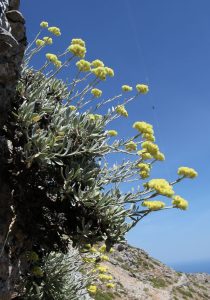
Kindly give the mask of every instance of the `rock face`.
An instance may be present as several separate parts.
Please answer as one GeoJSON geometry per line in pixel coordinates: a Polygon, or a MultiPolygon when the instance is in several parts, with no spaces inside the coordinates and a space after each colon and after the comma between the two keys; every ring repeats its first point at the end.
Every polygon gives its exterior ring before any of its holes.
{"type": "Polygon", "coordinates": [[[113,299],[120,300],[177,300],[196,299],[194,300],[210,299],[210,275],[206,274],[189,274],[177,272],[158,261],[152,258],[144,251],[127,245],[122,251],[118,251],[116,246],[116,250],[110,257],[110,262],[106,263],[110,272],[113,277],[116,284],[116,290],[107,290],[100,294],[98,299],[103,300],[109,300],[113,299]]]}
{"type": "Polygon", "coordinates": [[[24,23],[24,19],[21,13],[17,10],[19,6],[19,0],[0,0],[0,127],[4,123],[7,116],[7,111],[9,110],[14,93],[17,80],[19,76],[20,68],[25,49],[26,43],[26,39],[24,23]]]}
{"type": "Polygon", "coordinates": [[[8,113],[12,105],[12,103],[15,93],[16,84],[19,77],[21,64],[26,46],[26,39],[24,23],[24,18],[18,10],[19,6],[19,0],[0,0],[0,300],[6,300],[12,298],[15,275],[18,271],[16,260],[13,256],[13,261],[11,264],[11,255],[7,247],[6,243],[9,233],[14,222],[14,216],[11,209],[12,205],[12,192],[7,181],[7,177],[6,168],[9,149],[10,142],[5,134],[8,120],[8,113]]]}

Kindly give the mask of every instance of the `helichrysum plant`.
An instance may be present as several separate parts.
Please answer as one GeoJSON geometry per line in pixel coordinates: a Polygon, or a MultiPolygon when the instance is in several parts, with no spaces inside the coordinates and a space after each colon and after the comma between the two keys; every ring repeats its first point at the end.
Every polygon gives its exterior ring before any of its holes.
{"type": "MultiPolygon", "coordinates": [[[[154,211],[172,208],[187,209],[189,203],[174,192],[174,185],[186,178],[194,178],[198,175],[194,169],[181,166],[178,170],[178,176],[172,183],[162,178],[157,178],[150,179],[152,168],[158,161],[164,161],[165,157],[155,142],[155,133],[152,125],[140,119],[133,124],[133,136],[122,139],[117,139],[118,133],[111,125],[114,120],[122,118],[125,123],[129,115],[127,104],[148,93],[150,88],[145,83],[137,83],[135,87],[125,84],[120,87],[120,93],[107,99],[103,99],[103,82],[114,77],[114,70],[97,58],[92,61],[88,61],[86,43],[82,38],[73,38],[64,51],[59,54],[51,52],[50,47],[62,33],[58,27],[50,26],[44,21],[40,23],[41,29],[35,40],[30,44],[26,53],[21,76],[17,88],[17,95],[15,105],[11,115],[11,122],[6,132],[14,142],[13,157],[11,163],[11,184],[16,207],[17,221],[26,235],[31,241],[29,250],[38,252],[41,260],[52,252],[67,252],[69,245],[69,240],[73,241],[73,245],[80,248],[87,244],[95,244],[99,241],[105,240],[107,251],[114,243],[123,241],[126,233],[144,217],[154,211]],[[120,191],[120,184],[138,182],[142,186],[126,193],[120,191]],[[45,50],[42,67],[38,69],[32,66],[32,58],[45,50]],[[108,157],[117,153],[124,154],[124,161],[110,166],[108,157]],[[58,79],[58,75],[62,76],[62,70],[76,70],[75,75],[70,80],[58,79]],[[165,201],[159,200],[158,196],[165,196],[165,201]],[[110,105],[105,114],[104,110],[106,105],[110,105]]],[[[106,281],[107,277],[103,273],[101,265],[96,267],[100,279],[106,281]]],[[[87,287],[90,294],[94,294],[96,289],[94,282],[87,287]]],[[[36,276],[42,278],[42,272],[37,265],[34,271],[36,276]]],[[[114,283],[108,280],[107,288],[113,287],[114,283]]]]}

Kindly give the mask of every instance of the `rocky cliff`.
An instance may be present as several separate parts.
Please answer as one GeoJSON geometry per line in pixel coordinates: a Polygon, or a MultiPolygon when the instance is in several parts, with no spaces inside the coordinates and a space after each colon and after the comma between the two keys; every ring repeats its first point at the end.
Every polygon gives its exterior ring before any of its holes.
{"type": "Polygon", "coordinates": [[[127,245],[120,248],[121,251],[117,250],[112,254],[110,256],[110,262],[106,263],[109,268],[110,273],[113,277],[116,284],[116,290],[108,290],[100,292],[96,295],[96,300],[109,300],[113,299],[120,300],[179,300],[196,299],[194,300],[210,299],[210,275],[201,273],[193,274],[188,274],[180,272],[177,272],[157,260],[150,257],[145,251],[127,245]]]}

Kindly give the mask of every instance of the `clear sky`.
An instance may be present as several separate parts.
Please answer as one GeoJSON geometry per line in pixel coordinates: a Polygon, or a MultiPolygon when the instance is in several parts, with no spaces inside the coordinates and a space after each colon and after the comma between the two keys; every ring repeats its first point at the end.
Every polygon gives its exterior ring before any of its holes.
{"type": "Polygon", "coordinates": [[[177,210],[157,212],[146,218],[127,236],[129,243],[144,249],[151,255],[169,264],[188,262],[210,261],[210,153],[210,0],[107,0],[79,0],[75,1],[65,0],[38,0],[34,1],[23,0],[21,9],[26,19],[28,38],[32,39],[39,29],[39,22],[46,19],[51,25],[61,27],[62,34],[53,50],[64,49],[73,37],[82,37],[86,42],[88,51],[87,59],[101,58],[104,62],[115,70],[116,77],[102,87],[108,95],[113,95],[118,92],[122,84],[135,84],[141,82],[149,84],[151,93],[128,105],[129,119],[119,121],[115,127],[124,137],[133,135],[132,123],[137,120],[144,120],[153,124],[155,130],[157,142],[161,150],[165,153],[166,159],[165,163],[157,163],[152,172],[153,177],[172,179],[176,178],[176,171],[178,167],[184,165],[195,168],[200,176],[195,180],[186,180],[176,187],[176,193],[189,200],[190,204],[189,210],[185,212],[177,210]]]}

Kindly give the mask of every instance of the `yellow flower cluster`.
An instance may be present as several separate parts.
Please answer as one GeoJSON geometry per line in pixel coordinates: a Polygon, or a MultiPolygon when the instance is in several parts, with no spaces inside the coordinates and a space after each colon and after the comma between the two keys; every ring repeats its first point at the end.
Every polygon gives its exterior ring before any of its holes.
{"type": "Polygon", "coordinates": [[[31,271],[32,271],[33,275],[37,276],[38,277],[42,277],[44,274],[41,268],[37,266],[34,266],[31,271]]]}
{"type": "Polygon", "coordinates": [[[155,136],[150,134],[148,134],[144,133],[146,134],[142,134],[142,138],[143,138],[148,141],[155,142],[155,136]]]}
{"type": "Polygon", "coordinates": [[[115,130],[109,130],[108,133],[108,135],[113,136],[117,136],[118,132],[115,130]]]}
{"type": "Polygon", "coordinates": [[[128,117],[128,112],[127,111],[123,105],[118,105],[115,109],[118,114],[122,116],[128,117]]]}
{"type": "Polygon", "coordinates": [[[87,61],[83,59],[79,60],[76,64],[77,68],[78,66],[79,71],[86,72],[90,71],[91,67],[91,66],[90,62],[87,61]]]}
{"type": "Polygon", "coordinates": [[[88,292],[92,294],[95,294],[97,291],[97,286],[93,285],[91,285],[87,287],[88,292]]]}
{"type": "Polygon", "coordinates": [[[36,44],[38,47],[42,47],[43,46],[52,44],[52,38],[48,37],[44,37],[43,40],[39,39],[36,40],[36,44]]]}
{"type": "Polygon", "coordinates": [[[90,249],[91,248],[91,244],[85,244],[84,247],[86,249],[90,249]]]}
{"type": "Polygon", "coordinates": [[[100,258],[102,261],[109,261],[109,257],[106,255],[101,255],[100,258]]]}
{"type": "Polygon", "coordinates": [[[143,121],[137,121],[139,122],[135,122],[133,125],[133,128],[137,129],[141,134],[154,134],[153,127],[152,125],[143,121]]]}
{"type": "Polygon", "coordinates": [[[133,128],[137,129],[142,135],[142,137],[148,141],[150,141],[154,142],[155,140],[153,126],[150,124],[143,121],[138,121],[133,124],[133,128]]]}
{"type": "Polygon", "coordinates": [[[133,89],[131,86],[127,85],[123,85],[122,87],[122,91],[127,92],[134,90],[133,89]]]}
{"type": "Polygon", "coordinates": [[[104,273],[107,272],[107,268],[108,267],[99,265],[98,267],[97,265],[97,269],[100,273],[104,273]]]}
{"type": "Polygon", "coordinates": [[[94,247],[92,247],[88,250],[92,253],[97,253],[97,249],[94,247]]]}
{"type": "Polygon", "coordinates": [[[48,37],[43,37],[43,39],[46,45],[51,45],[53,42],[52,38],[48,37]]]}
{"type": "Polygon", "coordinates": [[[41,47],[45,45],[45,41],[40,39],[37,39],[36,41],[36,45],[39,47],[41,47]]]}
{"type": "Polygon", "coordinates": [[[158,153],[159,149],[158,145],[155,144],[149,141],[144,141],[146,142],[143,142],[141,146],[142,146],[143,150],[144,149],[153,156],[158,153]]]}
{"type": "Polygon", "coordinates": [[[153,179],[146,183],[145,182],[145,187],[146,187],[150,189],[154,190],[158,193],[165,196],[170,197],[172,197],[174,193],[172,186],[169,183],[169,182],[164,179],[153,179]]]}
{"type": "Polygon", "coordinates": [[[147,207],[151,210],[157,210],[161,209],[165,207],[165,203],[161,201],[144,201],[142,204],[142,206],[147,207]]]}
{"type": "Polygon", "coordinates": [[[125,146],[126,150],[130,152],[132,151],[136,151],[137,149],[137,144],[135,142],[131,141],[125,144],[125,146]]]}
{"type": "Polygon", "coordinates": [[[39,259],[39,257],[37,253],[33,251],[29,251],[31,252],[27,252],[26,257],[28,258],[26,259],[30,261],[37,262],[39,259]]]}
{"type": "Polygon", "coordinates": [[[180,167],[178,170],[178,175],[179,175],[189,178],[193,178],[197,177],[198,173],[192,168],[186,167],[180,167]]]}
{"type": "Polygon", "coordinates": [[[102,95],[102,91],[99,89],[95,88],[91,90],[91,94],[95,97],[98,98],[102,95]]]}
{"type": "Polygon", "coordinates": [[[40,121],[41,117],[40,115],[36,115],[32,117],[32,122],[36,123],[36,122],[40,121]]]}
{"type": "Polygon", "coordinates": [[[94,75],[102,80],[105,80],[107,75],[107,73],[105,69],[105,67],[99,67],[92,69],[92,72],[94,75]]]}
{"type": "Polygon", "coordinates": [[[188,207],[188,201],[187,201],[181,197],[177,195],[173,197],[172,204],[177,208],[181,208],[179,209],[186,210],[188,207]]]}
{"type": "Polygon", "coordinates": [[[68,48],[68,51],[72,52],[75,56],[77,56],[81,58],[85,58],[84,57],[86,53],[86,51],[85,42],[81,39],[72,39],[71,44],[68,48]]]}
{"type": "Polygon", "coordinates": [[[140,93],[144,94],[148,93],[149,89],[148,85],[142,84],[137,84],[136,87],[137,92],[140,93]]]}
{"type": "Polygon", "coordinates": [[[114,278],[110,275],[104,274],[99,274],[99,279],[103,281],[111,280],[114,278]]]}
{"type": "Polygon", "coordinates": [[[59,61],[57,55],[49,53],[47,53],[46,56],[47,59],[54,64],[57,68],[61,67],[62,63],[60,60],[59,61]]]}
{"type": "Polygon", "coordinates": [[[102,253],[106,252],[106,245],[104,243],[99,249],[100,252],[102,253]]]}
{"type": "Polygon", "coordinates": [[[142,179],[148,178],[150,173],[149,174],[150,170],[150,165],[145,163],[140,163],[136,166],[140,169],[140,175],[142,179]]]}
{"type": "Polygon", "coordinates": [[[91,66],[94,68],[100,67],[104,67],[104,64],[101,60],[97,59],[91,62],[91,66]]]}
{"type": "Polygon", "coordinates": [[[88,118],[93,121],[101,120],[102,119],[102,115],[96,114],[88,114],[88,118]]]}
{"type": "Polygon", "coordinates": [[[83,260],[84,262],[89,263],[95,263],[96,262],[96,258],[90,257],[84,257],[83,260]]]}
{"type": "Polygon", "coordinates": [[[140,150],[136,153],[140,156],[141,156],[141,157],[143,160],[147,160],[152,159],[152,155],[145,150],[140,150]]]}
{"type": "Polygon", "coordinates": [[[114,77],[114,70],[113,69],[109,67],[105,67],[106,76],[107,75],[111,77],[114,77]]]}
{"type": "Polygon", "coordinates": [[[165,157],[163,153],[159,151],[158,152],[153,155],[153,156],[156,160],[163,161],[165,160],[165,157]]]}
{"type": "Polygon", "coordinates": [[[48,31],[57,36],[60,36],[61,34],[61,32],[59,28],[57,27],[50,27],[49,26],[48,31]]]}
{"type": "Polygon", "coordinates": [[[112,68],[106,67],[105,67],[103,62],[101,60],[97,59],[93,61],[92,60],[91,66],[93,67],[92,70],[91,70],[94,75],[102,80],[105,80],[107,75],[108,76],[113,77],[114,75],[114,70],[112,68]]]}
{"type": "Polygon", "coordinates": [[[45,28],[49,27],[48,26],[48,22],[44,21],[43,20],[40,24],[40,27],[45,28]]]}
{"type": "Polygon", "coordinates": [[[83,47],[85,47],[85,41],[79,38],[74,38],[76,39],[72,39],[71,44],[74,45],[78,44],[79,45],[83,47]]]}
{"type": "Polygon", "coordinates": [[[159,149],[158,145],[157,145],[150,141],[146,141],[142,143],[142,148],[147,152],[154,158],[157,160],[161,161],[165,160],[165,158],[164,154],[159,151],[159,149]]]}
{"type": "Polygon", "coordinates": [[[76,106],[70,105],[69,108],[71,111],[75,111],[76,110],[76,106]]]}

